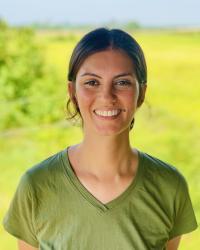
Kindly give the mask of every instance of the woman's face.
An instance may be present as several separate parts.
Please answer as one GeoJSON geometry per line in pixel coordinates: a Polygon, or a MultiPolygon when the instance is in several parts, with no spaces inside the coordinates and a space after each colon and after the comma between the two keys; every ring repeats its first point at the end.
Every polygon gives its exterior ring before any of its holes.
{"type": "MultiPolygon", "coordinates": [[[[139,86],[134,69],[134,65],[128,55],[121,51],[117,50],[106,50],[104,51],[95,53],[90,56],[84,61],[79,70],[76,77],[75,90],[71,81],[69,84],[69,89],[70,97],[75,96],[77,104],[78,104],[83,121],[84,127],[84,132],[95,132],[104,135],[108,135],[119,134],[125,130],[129,131],[130,124],[133,118],[137,108],[141,103],[137,105],[139,94],[139,86]]],[[[142,89],[144,100],[145,88],[142,89]]]]}

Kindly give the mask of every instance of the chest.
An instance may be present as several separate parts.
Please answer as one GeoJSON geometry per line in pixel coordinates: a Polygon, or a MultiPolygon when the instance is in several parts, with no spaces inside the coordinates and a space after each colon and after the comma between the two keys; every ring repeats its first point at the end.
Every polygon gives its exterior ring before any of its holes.
{"type": "Polygon", "coordinates": [[[87,190],[90,194],[91,194],[102,203],[105,204],[115,199],[124,193],[128,188],[134,180],[134,176],[130,176],[122,178],[121,179],[117,181],[118,180],[113,181],[113,180],[100,181],[93,177],[85,176],[77,174],[78,175],[76,175],[79,181],[87,190]]]}
{"type": "Polygon", "coordinates": [[[131,200],[124,201],[117,209],[111,209],[106,212],[100,213],[98,208],[89,202],[85,202],[81,199],[77,200],[76,197],[77,194],[75,189],[72,195],[66,195],[64,199],[60,199],[60,202],[56,202],[54,197],[47,203],[50,205],[41,206],[36,221],[38,237],[40,244],[40,249],[46,250],[55,249],[60,249],[81,250],[93,249],[100,250],[104,249],[115,250],[127,249],[125,250],[138,249],[151,250],[155,249],[162,250],[168,238],[169,225],[166,220],[168,220],[167,215],[164,215],[161,210],[158,216],[157,208],[152,209],[154,204],[149,207],[149,203],[140,197],[140,193],[136,193],[131,200]]]}

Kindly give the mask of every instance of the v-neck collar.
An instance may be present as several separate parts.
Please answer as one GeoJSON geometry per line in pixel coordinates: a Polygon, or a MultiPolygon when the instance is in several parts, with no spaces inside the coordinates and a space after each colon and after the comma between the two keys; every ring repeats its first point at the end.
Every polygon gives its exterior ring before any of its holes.
{"type": "Polygon", "coordinates": [[[68,149],[70,147],[68,147],[61,151],[61,155],[63,164],[64,164],[65,172],[66,173],[68,178],[74,186],[84,197],[84,198],[94,206],[98,208],[103,211],[106,211],[120,204],[134,189],[136,186],[140,178],[142,173],[143,163],[143,153],[137,149],[138,153],[138,166],[136,174],[131,183],[121,194],[112,200],[106,203],[103,203],[90,193],[88,189],[81,183],[79,179],[75,173],[71,164],[69,160],[68,149]]]}

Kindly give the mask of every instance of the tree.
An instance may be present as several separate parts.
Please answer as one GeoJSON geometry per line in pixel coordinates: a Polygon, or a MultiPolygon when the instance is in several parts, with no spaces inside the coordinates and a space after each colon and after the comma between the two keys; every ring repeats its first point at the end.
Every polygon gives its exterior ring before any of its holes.
{"type": "MultiPolygon", "coordinates": [[[[33,30],[29,28],[11,28],[2,19],[0,22],[0,105],[1,119],[0,128],[3,129],[13,127],[22,126],[44,120],[46,114],[51,112],[47,112],[51,105],[50,103],[46,105],[46,109],[42,109],[38,104],[33,102],[34,99],[38,101],[37,96],[51,96],[55,91],[54,81],[55,79],[55,72],[48,70],[45,64],[44,56],[42,53],[43,49],[37,42],[35,38],[35,34],[33,30]]],[[[56,120],[52,111],[50,120],[56,120]]]]}

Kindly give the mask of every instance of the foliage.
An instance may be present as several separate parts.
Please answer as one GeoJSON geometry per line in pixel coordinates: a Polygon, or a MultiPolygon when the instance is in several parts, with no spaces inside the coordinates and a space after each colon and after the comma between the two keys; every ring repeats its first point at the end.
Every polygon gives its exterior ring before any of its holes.
{"type": "MultiPolygon", "coordinates": [[[[36,40],[34,31],[29,28],[12,28],[2,21],[0,23],[0,101],[0,106],[1,118],[0,129],[22,126],[43,121],[44,114],[52,110],[51,102],[47,102],[45,107],[42,109],[39,107],[41,98],[44,96],[52,96],[55,92],[56,87],[55,85],[56,77],[55,72],[51,71],[44,63],[44,55],[42,52],[44,49],[36,40]]],[[[57,118],[57,114],[52,113],[48,120],[54,120],[57,118]]]]}
{"type": "Polygon", "coordinates": [[[124,25],[124,28],[131,31],[132,30],[137,30],[141,28],[141,26],[138,22],[134,21],[131,21],[127,23],[124,25]]]}

